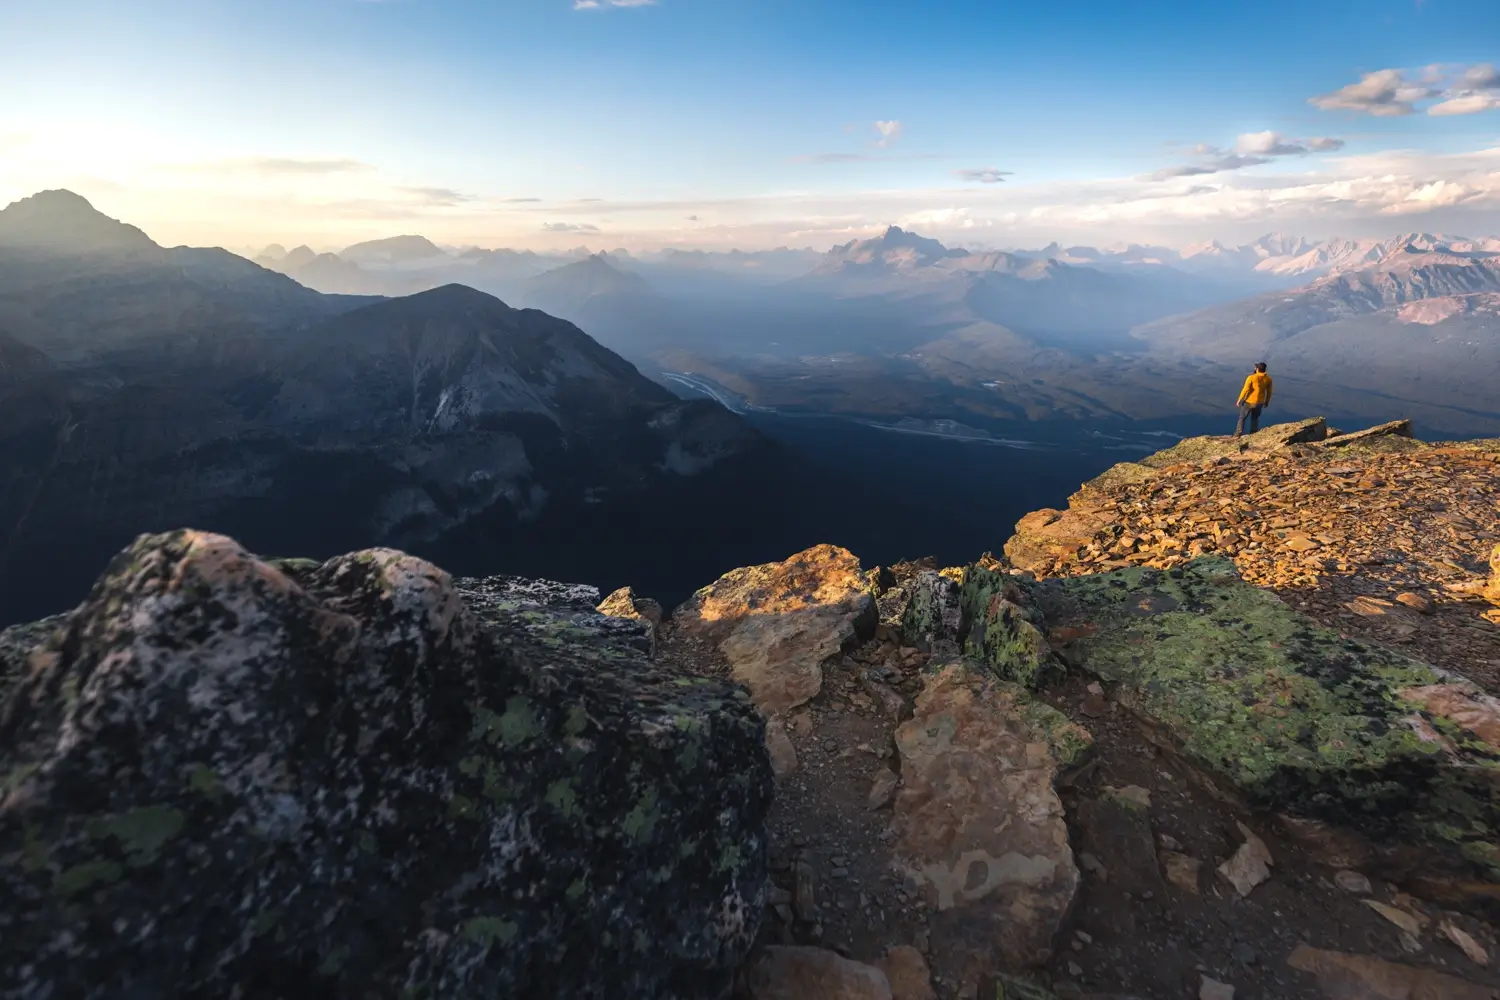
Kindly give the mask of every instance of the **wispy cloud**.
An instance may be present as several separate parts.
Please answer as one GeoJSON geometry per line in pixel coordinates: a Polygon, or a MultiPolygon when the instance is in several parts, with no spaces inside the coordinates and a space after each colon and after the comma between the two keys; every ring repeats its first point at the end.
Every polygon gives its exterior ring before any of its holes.
{"type": "Polygon", "coordinates": [[[448,207],[471,203],[476,201],[477,197],[444,187],[402,187],[397,190],[415,197],[424,204],[436,207],[448,207]]]}
{"type": "Polygon", "coordinates": [[[599,227],[591,224],[579,224],[559,222],[553,223],[543,223],[542,231],[553,233],[581,233],[600,232],[599,227]]]}
{"type": "Polygon", "coordinates": [[[573,10],[598,10],[608,8],[633,8],[657,5],[658,0],[574,0],[573,10]]]}
{"type": "Polygon", "coordinates": [[[953,176],[962,181],[986,184],[1003,183],[1006,177],[1013,176],[1013,172],[991,168],[965,168],[952,171],[953,176]]]}
{"type": "Polygon", "coordinates": [[[253,173],[266,176],[279,175],[303,176],[361,172],[373,170],[371,165],[349,158],[242,157],[190,165],[188,169],[196,171],[214,173],[253,173]]]}
{"type": "Polygon", "coordinates": [[[1346,144],[1342,139],[1331,137],[1314,137],[1303,139],[1290,139],[1278,132],[1267,130],[1238,136],[1232,149],[1227,150],[1205,143],[1196,144],[1190,149],[1193,154],[1205,158],[1203,162],[1170,166],[1137,178],[1141,180],[1162,181],[1179,178],[1206,175],[1266,164],[1276,157],[1304,155],[1315,152],[1328,152],[1340,149],[1346,144]]]}
{"type": "Polygon", "coordinates": [[[540,203],[543,199],[535,197],[508,197],[499,199],[498,198],[497,203],[502,204],[517,204],[540,203]]]}
{"type": "Polygon", "coordinates": [[[898,120],[877,120],[872,124],[879,136],[874,145],[879,148],[886,148],[898,142],[901,137],[903,129],[902,123],[898,120]]]}
{"type": "Polygon", "coordinates": [[[1500,108],[1500,71],[1492,64],[1482,63],[1466,66],[1432,65],[1419,70],[1385,69],[1363,74],[1360,80],[1330,93],[1309,98],[1309,103],[1323,110],[1356,112],[1382,117],[1406,116],[1416,112],[1418,103],[1434,101],[1425,108],[1427,114],[1437,116],[1464,115],[1500,108]]]}

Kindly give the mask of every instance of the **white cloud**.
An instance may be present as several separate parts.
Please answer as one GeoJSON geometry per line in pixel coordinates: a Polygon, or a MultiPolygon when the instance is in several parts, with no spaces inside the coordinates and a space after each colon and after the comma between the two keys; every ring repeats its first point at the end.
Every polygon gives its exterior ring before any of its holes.
{"type": "Polygon", "coordinates": [[[984,184],[992,184],[1004,182],[1005,178],[1014,175],[1012,171],[1001,170],[994,168],[969,168],[953,170],[953,175],[960,180],[968,182],[976,182],[984,184]]]}
{"type": "Polygon", "coordinates": [[[657,5],[658,0],[574,0],[573,10],[597,10],[609,7],[624,8],[633,8],[657,5]]]}
{"type": "Polygon", "coordinates": [[[899,141],[902,133],[902,123],[898,120],[877,121],[872,124],[881,137],[875,143],[876,147],[885,148],[899,141]]]}
{"type": "Polygon", "coordinates": [[[1445,116],[1471,114],[1491,110],[1500,109],[1500,94],[1473,93],[1450,98],[1428,108],[1428,115],[1445,116]]]}
{"type": "Polygon", "coordinates": [[[1492,64],[1483,63],[1466,66],[1431,65],[1418,72],[1398,69],[1386,69],[1364,74],[1359,81],[1331,93],[1310,98],[1308,102],[1321,109],[1350,111],[1378,116],[1402,116],[1414,113],[1419,102],[1438,101],[1426,108],[1426,114],[1440,116],[1469,114],[1500,108],[1500,71],[1492,64]]]}
{"type": "Polygon", "coordinates": [[[591,224],[578,224],[558,222],[554,223],[544,223],[542,227],[543,232],[556,233],[579,233],[600,232],[599,227],[591,224]]]}

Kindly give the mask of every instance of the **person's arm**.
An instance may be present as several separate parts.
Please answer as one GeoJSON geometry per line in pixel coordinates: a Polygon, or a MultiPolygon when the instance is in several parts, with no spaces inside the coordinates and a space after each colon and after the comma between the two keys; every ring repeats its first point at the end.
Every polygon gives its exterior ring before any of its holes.
{"type": "Polygon", "coordinates": [[[1265,398],[1263,406],[1269,406],[1272,397],[1273,387],[1273,381],[1268,374],[1265,380],[1265,398]]]}
{"type": "Polygon", "coordinates": [[[1236,401],[1236,406],[1242,405],[1248,396],[1251,390],[1253,380],[1253,376],[1248,376],[1236,401]]]}

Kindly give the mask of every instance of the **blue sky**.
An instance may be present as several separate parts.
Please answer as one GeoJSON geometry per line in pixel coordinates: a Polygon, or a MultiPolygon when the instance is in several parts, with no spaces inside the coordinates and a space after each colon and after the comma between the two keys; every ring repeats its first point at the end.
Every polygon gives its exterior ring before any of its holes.
{"type": "Polygon", "coordinates": [[[1484,71],[1500,54],[1500,3],[1447,0],[1015,3],[777,0],[399,0],[0,0],[0,203],[45,187],[69,186],[167,242],[338,244],[412,230],[449,242],[489,245],[827,245],[896,221],[973,245],[1011,245],[1049,239],[1230,239],[1269,229],[1360,234],[1411,229],[1495,229],[1500,198],[1500,85],[1484,71]]]}

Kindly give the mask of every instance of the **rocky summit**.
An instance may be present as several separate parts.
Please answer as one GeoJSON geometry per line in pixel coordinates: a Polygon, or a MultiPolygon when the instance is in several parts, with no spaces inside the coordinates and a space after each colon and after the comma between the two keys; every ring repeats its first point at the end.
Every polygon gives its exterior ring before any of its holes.
{"type": "Polygon", "coordinates": [[[1086,483],[1064,508],[1028,514],[1000,555],[946,568],[928,559],[875,568],[829,544],[725,574],[670,612],[642,593],[503,576],[453,580],[432,565],[387,549],[319,561],[257,559],[225,537],[187,532],[144,537],[118,557],[76,611],[0,633],[0,860],[0,952],[5,990],[20,996],[655,997],[754,1000],[1170,1000],[1190,996],[1252,1000],[1494,997],[1500,986],[1500,811],[1500,518],[1496,441],[1421,443],[1403,421],[1343,434],[1318,419],[1272,427],[1246,439],[1194,438],[1086,483]]]}
{"type": "Polygon", "coordinates": [[[184,532],[144,537],[114,560],[85,602],[21,659],[37,632],[5,632],[3,665],[12,690],[0,724],[0,994],[22,997],[685,997],[718,995],[756,937],[766,883],[764,821],[772,789],[761,720],[742,691],[706,678],[674,676],[647,661],[638,625],[594,613],[597,590],[504,579],[458,583],[432,565],[388,549],[356,553],[324,563],[261,561],[224,536],[184,532]]]}

